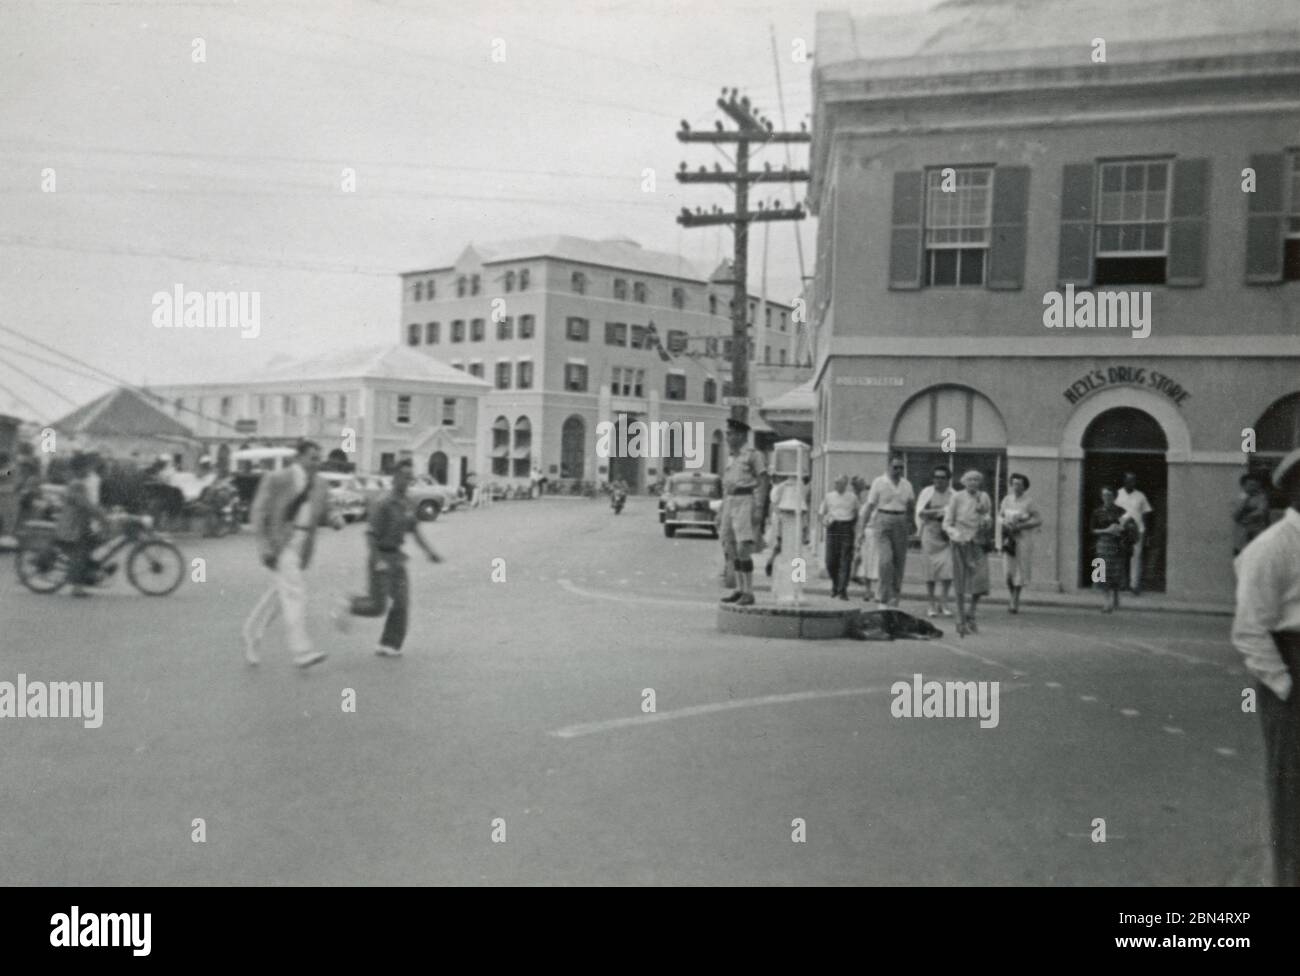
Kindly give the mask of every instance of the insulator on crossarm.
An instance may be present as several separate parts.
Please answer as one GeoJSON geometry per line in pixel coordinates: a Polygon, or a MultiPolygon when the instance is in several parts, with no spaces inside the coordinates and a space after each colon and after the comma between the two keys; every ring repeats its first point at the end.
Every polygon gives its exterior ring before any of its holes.
{"type": "Polygon", "coordinates": [[[721,173],[722,171],[720,164],[714,163],[714,169],[715,173],[721,173]]]}
{"type": "Polygon", "coordinates": [[[706,167],[702,165],[699,168],[698,172],[701,173],[706,173],[707,171],[706,167]]]}
{"type": "Polygon", "coordinates": [[[687,165],[683,160],[680,164],[679,171],[682,172],[687,172],[687,165]]]}
{"type": "Polygon", "coordinates": [[[723,132],[724,128],[721,121],[715,121],[715,127],[718,132],[723,132]]]}
{"type": "Polygon", "coordinates": [[[683,119],[680,124],[681,131],[686,132],[690,132],[690,126],[688,122],[683,119]]]}
{"type": "Polygon", "coordinates": [[[764,171],[771,173],[771,166],[770,162],[764,162],[764,171]]]}

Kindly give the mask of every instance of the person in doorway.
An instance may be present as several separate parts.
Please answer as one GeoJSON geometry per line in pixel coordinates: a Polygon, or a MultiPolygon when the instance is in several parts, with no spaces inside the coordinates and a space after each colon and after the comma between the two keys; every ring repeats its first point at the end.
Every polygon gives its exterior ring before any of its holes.
{"type": "Polygon", "coordinates": [[[902,589],[909,537],[913,521],[915,494],[909,481],[903,477],[905,466],[903,458],[897,455],[890,458],[887,472],[872,482],[861,516],[863,527],[875,516],[880,573],[880,590],[879,599],[882,606],[897,607],[902,589]]]}
{"type": "Polygon", "coordinates": [[[978,632],[976,617],[979,598],[990,592],[985,541],[992,527],[993,516],[991,498],[982,490],[983,476],[979,471],[969,470],[961,478],[963,490],[955,493],[949,502],[943,521],[943,529],[952,544],[954,584],[957,608],[958,636],[978,632]]]}
{"type": "Polygon", "coordinates": [[[1110,487],[1104,487],[1101,491],[1102,504],[1092,512],[1089,525],[1094,544],[1094,556],[1101,561],[1102,578],[1098,584],[1103,592],[1102,612],[1109,613],[1119,608],[1119,592],[1126,587],[1128,563],[1127,557],[1128,542],[1136,539],[1137,530],[1134,526],[1134,520],[1116,503],[1116,494],[1110,487]]]}
{"type": "Polygon", "coordinates": [[[734,566],[738,588],[721,602],[744,606],[753,604],[753,557],[756,543],[761,537],[764,515],[763,508],[768,492],[768,479],[763,454],[746,445],[751,427],[742,420],[731,418],[727,421],[727,443],[730,451],[723,477],[724,503],[720,514],[724,548],[730,548],[735,554],[734,566]]]}
{"type": "Polygon", "coordinates": [[[400,460],[394,472],[391,492],[373,502],[368,515],[368,593],[343,602],[334,612],[335,625],[341,630],[347,630],[348,616],[377,617],[387,615],[376,652],[379,656],[400,657],[407,631],[409,611],[409,578],[402,546],[407,535],[411,534],[431,562],[442,562],[420,533],[417,521],[407,498],[407,491],[415,474],[411,459],[400,460]]]}
{"type": "Polygon", "coordinates": [[[1263,531],[1244,548],[1236,560],[1236,609],[1231,638],[1255,681],[1265,748],[1267,793],[1269,802],[1274,881],[1278,886],[1300,886],[1300,695],[1295,688],[1300,672],[1300,448],[1284,456],[1272,475],[1273,484],[1286,496],[1289,504],[1282,519],[1263,531]]]}
{"type": "MultiPolygon", "coordinates": [[[[325,659],[325,654],[314,649],[306,628],[307,594],[304,573],[312,557],[317,526],[327,515],[329,508],[328,485],[324,479],[317,477],[321,456],[320,446],[311,440],[299,441],[293,463],[280,470],[262,475],[250,513],[250,522],[257,534],[261,561],[273,574],[273,581],[254,607],[243,626],[245,657],[249,664],[260,664],[260,648],[267,628],[278,612],[283,614],[288,644],[295,664],[305,669],[325,659]]],[[[335,530],[343,527],[342,515],[336,513],[328,517],[335,530]]]]}
{"type": "Polygon", "coordinates": [[[1269,501],[1260,475],[1248,472],[1241,477],[1239,483],[1242,490],[1237,498],[1232,510],[1233,526],[1233,555],[1237,555],[1255,538],[1268,528],[1270,521],[1269,501]]]}
{"type": "Polygon", "coordinates": [[[923,488],[917,500],[916,511],[916,523],[921,542],[923,570],[929,605],[928,617],[952,616],[947,606],[953,579],[953,554],[951,544],[943,529],[943,518],[953,494],[950,470],[945,466],[939,466],[932,471],[932,484],[923,488]]]}
{"type": "Polygon", "coordinates": [[[849,488],[849,478],[841,474],[835,480],[831,491],[827,492],[820,506],[820,514],[825,531],[826,564],[832,587],[832,598],[848,600],[848,588],[853,559],[856,519],[858,510],[858,498],[849,488]]]}
{"type": "Polygon", "coordinates": [[[1036,530],[1042,525],[1042,517],[1034,500],[1028,494],[1029,480],[1024,474],[1014,473],[1009,477],[1009,493],[1004,498],[1000,507],[1005,577],[1009,591],[1008,612],[1018,614],[1022,589],[1032,581],[1032,565],[1036,530]]]}
{"type": "Polygon", "coordinates": [[[1115,496],[1115,502],[1130,518],[1136,529],[1136,537],[1133,541],[1128,561],[1128,571],[1129,587],[1134,596],[1141,595],[1143,582],[1144,552],[1149,540],[1149,518],[1154,511],[1146,496],[1137,486],[1137,475],[1128,471],[1124,476],[1123,486],[1115,496]]]}

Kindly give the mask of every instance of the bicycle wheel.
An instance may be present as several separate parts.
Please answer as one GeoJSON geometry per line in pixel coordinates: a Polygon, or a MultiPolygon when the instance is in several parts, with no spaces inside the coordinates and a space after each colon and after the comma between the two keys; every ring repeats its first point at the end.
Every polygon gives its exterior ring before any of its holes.
{"type": "Polygon", "coordinates": [[[173,592],[182,582],[184,570],[184,558],[179,549],[169,542],[155,539],[139,543],[133,548],[127,562],[127,575],[133,586],[145,595],[164,596],[173,592]]]}
{"type": "Polygon", "coordinates": [[[67,584],[70,564],[66,553],[52,540],[30,546],[21,546],[16,557],[16,568],[20,581],[31,591],[42,594],[54,593],[67,584]]]}

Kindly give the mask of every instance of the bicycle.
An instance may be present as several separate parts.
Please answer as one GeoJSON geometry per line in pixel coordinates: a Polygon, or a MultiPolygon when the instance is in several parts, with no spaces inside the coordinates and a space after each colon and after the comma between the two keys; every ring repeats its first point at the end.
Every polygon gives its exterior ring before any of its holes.
{"type": "MultiPolygon", "coordinates": [[[[185,558],[175,545],[154,530],[152,517],[125,515],[110,518],[110,532],[107,538],[98,541],[89,564],[90,578],[85,582],[89,585],[101,585],[112,577],[119,564],[113,558],[127,548],[125,559],[127,580],[141,593],[148,596],[166,596],[175,591],[183,581],[185,558]]],[[[55,593],[69,582],[72,560],[68,545],[53,537],[53,523],[37,524],[27,522],[16,556],[16,568],[20,581],[31,591],[42,595],[55,593]]]]}

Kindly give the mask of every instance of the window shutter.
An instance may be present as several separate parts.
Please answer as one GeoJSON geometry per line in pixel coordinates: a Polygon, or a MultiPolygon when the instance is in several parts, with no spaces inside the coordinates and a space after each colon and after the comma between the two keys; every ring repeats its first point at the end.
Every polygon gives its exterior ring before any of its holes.
{"type": "Polygon", "coordinates": [[[999,166],[994,169],[993,182],[991,241],[987,285],[990,289],[1007,290],[1020,290],[1023,285],[1025,255],[1027,243],[1027,226],[1028,192],[1030,169],[1023,166],[999,166]]]}
{"type": "Polygon", "coordinates": [[[1094,164],[1090,163],[1066,164],[1063,169],[1061,196],[1061,215],[1058,263],[1058,278],[1061,285],[1070,284],[1087,287],[1093,283],[1093,248],[1094,164]]]}
{"type": "Polygon", "coordinates": [[[1255,192],[1248,194],[1245,282],[1250,283],[1266,283],[1281,282],[1283,275],[1283,251],[1284,195],[1283,191],[1284,155],[1278,153],[1251,155],[1250,164],[1256,175],[1255,192]]]}
{"type": "Polygon", "coordinates": [[[1173,177],[1168,248],[1169,255],[1166,282],[1170,286],[1200,286],[1204,284],[1204,271],[1207,240],[1206,222],[1209,161],[1204,158],[1175,160],[1173,167],[1173,177]]]}
{"type": "Polygon", "coordinates": [[[889,284],[890,289],[920,289],[922,280],[922,197],[924,173],[918,172],[896,172],[894,176],[891,230],[889,284]]]}

